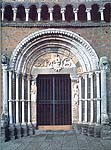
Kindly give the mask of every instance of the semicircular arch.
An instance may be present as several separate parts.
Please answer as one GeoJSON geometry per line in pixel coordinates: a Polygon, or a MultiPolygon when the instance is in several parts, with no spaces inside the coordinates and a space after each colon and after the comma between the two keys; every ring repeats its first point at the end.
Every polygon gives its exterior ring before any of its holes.
{"type": "Polygon", "coordinates": [[[51,29],[53,28],[49,29],[41,30],[31,34],[22,40],[17,46],[14,50],[11,56],[10,65],[10,69],[11,69],[19,73],[19,72],[24,73],[30,73],[31,71],[31,69],[38,57],[44,53],[48,53],[51,51],[45,51],[45,49],[53,47],[58,47],[64,49],[66,49],[73,54],[76,55],[82,67],[84,72],[87,72],[92,71],[98,69],[98,57],[95,51],[87,41],[77,34],[71,31],[62,29],[51,29]]]}

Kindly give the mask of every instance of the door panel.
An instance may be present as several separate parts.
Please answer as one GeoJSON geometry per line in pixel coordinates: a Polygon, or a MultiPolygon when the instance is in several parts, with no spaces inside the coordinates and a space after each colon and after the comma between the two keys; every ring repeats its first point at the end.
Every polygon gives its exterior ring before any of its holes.
{"type": "Polygon", "coordinates": [[[62,75],[38,75],[37,82],[37,119],[37,123],[38,127],[40,125],[71,125],[71,85],[70,76],[68,75],[64,75],[60,74],[62,75]]]}

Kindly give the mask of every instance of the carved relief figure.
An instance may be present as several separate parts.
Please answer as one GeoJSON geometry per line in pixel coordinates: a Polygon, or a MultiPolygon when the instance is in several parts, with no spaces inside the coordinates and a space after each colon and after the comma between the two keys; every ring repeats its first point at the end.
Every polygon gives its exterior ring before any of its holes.
{"type": "Polygon", "coordinates": [[[99,66],[101,70],[103,70],[110,71],[110,67],[108,58],[105,56],[104,56],[100,58],[99,66]]]}

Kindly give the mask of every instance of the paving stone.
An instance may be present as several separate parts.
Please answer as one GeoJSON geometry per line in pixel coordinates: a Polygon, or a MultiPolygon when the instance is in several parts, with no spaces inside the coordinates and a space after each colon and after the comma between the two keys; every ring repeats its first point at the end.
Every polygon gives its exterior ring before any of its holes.
{"type": "Polygon", "coordinates": [[[24,137],[20,139],[13,140],[8,142],[0,143],[0,150],[111,150],[111,140],[104,140],[101,138],[90,137],[83,135],[78,134],[70,132],[71,133],[67,132],[64,131],[64,134],[60,134],[60,132],[57,132],[57,134],[53,132],[48,133],[48,132],[45,134],[39,134],[27,137],[24,137]]]}

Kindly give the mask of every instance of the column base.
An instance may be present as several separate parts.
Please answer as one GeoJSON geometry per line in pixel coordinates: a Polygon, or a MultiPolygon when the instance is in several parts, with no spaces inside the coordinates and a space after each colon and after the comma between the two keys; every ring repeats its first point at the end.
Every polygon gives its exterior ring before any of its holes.
{"type": "Polygon", "coordinates": [[[31,122],[27,124],[28,131],[28,135],[34,135],[35,133],[34,127],[32,123],[31,122]]]}
{"type": "Polygon", "coordinates": [[[26,137],[28,135],[28,131],[27,124],[26,123],[22,123],[21,126],[21,135],[22,137],[26,137]]]}
{"type": "Polygon", "coordinates": [[[109,119],[107,114],[101,114],[101,124],[108,124],[109,123],[109,119]]]}
{"type": "Polygon", "coordinates": [[[101,125],[97,124],[99,125],[95,125],[94,130],[94,137],[99,138],[101,137],[101,125]]]}
{"type": "Polygon", "coordinates": [[[19,123],[15,125],[15,139],[20,138],[21,138],[21,124],[19,123]]]}
{"type": "Polygon", "coordinates": [[[8,131],[7,133],[8,130],[8,127],[3,128],[2,126],[1,131],[1,142],[3,143],[10,140],[8,133],[7,135],[8,131]]]}
{"type": "Polygon", "coordinates": [[[15,131],[14,133],[15,129],[15,125],[13,124],[9,126],[10,136],[10,140],[15,140],[15,131]]]}

